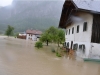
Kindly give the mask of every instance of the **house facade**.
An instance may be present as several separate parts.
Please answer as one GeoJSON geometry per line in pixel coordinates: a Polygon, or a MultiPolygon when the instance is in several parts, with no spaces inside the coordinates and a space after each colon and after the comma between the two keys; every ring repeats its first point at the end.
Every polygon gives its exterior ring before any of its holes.
{"type": "Polygon", "coordinates": [[[37,37],[38,38],[41,36],[42,32],[43,31],[29,29],[26,31],[26,40],[30,40],[37,41],[37,37]]]}
{"type": "Polygon", "coordinates": [[[100,1],[93,1],[88,3],[88,1],[83,2],[85,1],[83,0],[84,1],[77,0],[79,1],[73,1],[75,0],[68,1],[66,0],[63,6],[62,12],[59,25],[60,28],[64,28],[66,33],[65,36],[65,43],[67,47],[68,48],[76,51],[76,55],[82,58],[99,58],[100,56],[100,48],[99,50],[100,46],[100,8],[99,10],[97,6],[94,5],[99,4],[100,4],[100,1]]]}

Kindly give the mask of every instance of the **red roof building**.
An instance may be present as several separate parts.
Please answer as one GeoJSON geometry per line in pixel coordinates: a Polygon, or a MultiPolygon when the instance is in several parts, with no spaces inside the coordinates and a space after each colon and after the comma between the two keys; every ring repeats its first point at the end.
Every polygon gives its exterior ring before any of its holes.
{"type": "Polygon", "coordinates": [[[36,41],[38,37],[39,39],[42,33],[42,31],[29,29],[27,30],[26,31],[26,40],[31,39],[31,40],[35,40],[36,41]]]}
{"type": "Polygon", "coordinates": [[[26,30],[26,34],[30,34],[37,35],[41,35],[42,33],[42,31],[37,30],[33,30],[30,29],[26,30]]]}

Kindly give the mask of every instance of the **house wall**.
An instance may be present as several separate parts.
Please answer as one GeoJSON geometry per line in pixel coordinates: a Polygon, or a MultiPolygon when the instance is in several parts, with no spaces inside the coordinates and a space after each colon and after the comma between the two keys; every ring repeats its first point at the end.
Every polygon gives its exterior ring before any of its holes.
{"type": "Polygon", "coordinates": [[[91,45],[90,56],[88,57],[95,58],[99,58],[100,60],[100,44],[98,43],[91,43],[91,45]]]}
{"type": "Polygon", "coordinates": [[[34,41],[38,40],[37,39],[36,35],[32,35],[31,33],[31,35],[27,34],[26,36],[26,40],[30,40],[29,39],[34,41]]]}
{"type": "Polygon", "coordinates": [[[91,43],[92,41],[91,46],[90,57],[93,58],[99,58],[100,60],[100,14],[94,14],[93,17],[93,23],[92,28],[92,32],[91,43]]]}
{"type": "Polygon", "coordinates": [[[26,40],[28,40],[30,36],[28,35],[30,34],[26,34],[26,40]]]}
{"type": "Polygon", "coordinates": [[[91,37],[92,29],[93,19],[93,15],[88,13],[85,13],[81,12],[80,14],[79,12],[77,17],[79,18],[74,18],[75,20],[70,26],[66,27],[67,35],[65,35],[66,41],[66,43],[69,42],[69,48],[71,44],[71,41],[73,41],[73,44],[77,43],[78,45],[78,46],[82,44],[86,45],[85,46],[85,53],[82,53],[81,49],[80,51],[78,47],[76,54],[81,57],[88,57],[89,56],[89,52],[91,49],[91,37]],[[84,31],[83,33],[83,26],[84,22],[87,22],[87,31],[84,31]],[[79,25],[79,33],[75,32],[77,31],[77,25],[79,25]],[[74,26],[74,34],[72,34],[72,29],[74,26]],[[70,30],[70,35],[69,32],[69,28],[70,30]]]}
{"type": "Polygon", "coordinates": [[[32,35],[32,40],[37,41],[37,36],[36,35],[32,35]]]}

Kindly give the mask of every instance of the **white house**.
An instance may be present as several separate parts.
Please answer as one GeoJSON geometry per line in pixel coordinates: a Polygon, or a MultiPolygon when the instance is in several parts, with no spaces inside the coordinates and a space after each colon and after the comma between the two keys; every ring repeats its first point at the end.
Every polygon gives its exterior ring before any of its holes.
{"type": "Polygon", "coordinates": [[[37,37],[38,39],[42,33],[41,31],[37,30],[28,29],[26,32],[26,40],[30,40],[37,41],[37,37]]]}
{"type": "Polygon", "coordinates": [[[76,55],[83,58],[100,58],[100,10],[99,5],[100,7],[100,1],[92,0],[72,0],[68,1],[66,0],[63,6],[62,11],[62,12],[59,25],[60,28],[64,28],[66,32],[65,39],[66,39],[65,43],[66,41],[66,46],[70,49],[76,50],[76,55]]]}

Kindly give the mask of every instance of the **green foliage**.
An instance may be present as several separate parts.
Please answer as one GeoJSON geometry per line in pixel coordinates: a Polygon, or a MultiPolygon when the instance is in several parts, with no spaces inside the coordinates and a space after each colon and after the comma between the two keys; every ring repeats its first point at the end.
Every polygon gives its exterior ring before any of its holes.
{"type": "Polygon", "coordinates": [[[35,47],[39,48],[38,49],[43,47],[43,46],[42,42],[39,41],[35,43],[35,47]]]}
{"type": "Polygon", "coordinates": [[[55,42],[59,43],[58,44],[58,47],[60,43],[61,45],[65,40],[65,33],[62,29],[58,29],[57,34],[55,37],[55,42]]]}
{"type": "Polygon", "coordinates": [[[5,33],[7,36],[13,36],[13,33],[14,27],[13,27],[9,25],[8,26],[8,27],[5,33]]]}
{"type": "Polygon", "coordinates": [[[47,30],[49,34],[53,35],[51,37],[51,38],[53,42],[58,43],[58,47],[59,45],[59,44],[63,43],[65,40],[65,33],[62,29],[56,28],[52,26],[53,27],[51,27],[47,30]]]}
{"type": "Polygon", "coordinates": [[[46,43],[48,47],[48,43],[53,42],[54,39],[56,34],[57,34],[57,28],[56,28],[52,26],[50,28],[45,31],[42,35],[40,39],[40,41],[45,42],[46,42],[46,43]]]}
{"type": "Polygon", "coordinates": [[[55,38],[55,36],[57,35],[57,31],[59,29],[52,26],[46,31],[51,35],[52,42],[54,42],[55,38]]]}
{"type": "Polygon", "coordinates": [[[61,53],[60,55],[57,51],[56,53],[56,56],[61,57],[61,53]]]}
{"type": "Polygon", "coordinates": [[[18,37],[19,33],[16,33],[14,35],[16,39],[18,37]]]}
{"type": "Polygon", "coordinates": [[[40,41],[42,42],[46,42],[48,47],[48,43],[52,41],[51,37],[51,33],[50,35],[47,31],[45,32],[41,35],[40,41]]]}
{"type": "Polygon", "coordinates": [[[52,26],[46,31],[49,33],[53,35],[57,34],[57,29],[59,29],[52,26]]]}
{"type": "Polygon", "coordinates": [[[65,32],[61,29],[56,28],[52,26],[53,27],[51,27],[44,32],[40,39],[40,41],[45,42],[47,43],[47,46],[49,41],[50,42],[58,43],[58,47],[59,45],[60,44],[65,41],[65,32]]]}

